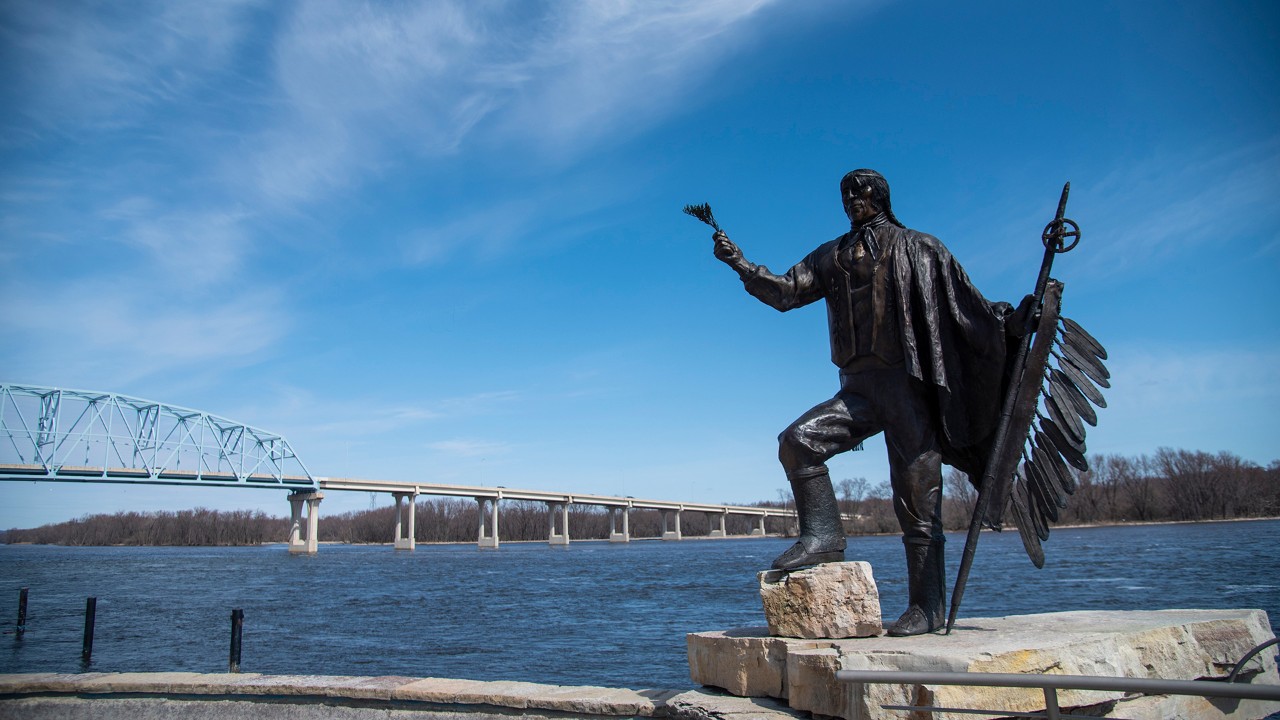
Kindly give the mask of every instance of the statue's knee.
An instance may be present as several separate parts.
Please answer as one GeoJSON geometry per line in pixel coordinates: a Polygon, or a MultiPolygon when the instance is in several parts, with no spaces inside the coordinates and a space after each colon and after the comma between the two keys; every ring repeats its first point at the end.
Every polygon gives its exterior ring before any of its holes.
{"type": "Polygon", "coordinates": [[[780,462],[785,469],[790,470],[814,466],[822,463],[823,459],[814,452],[798,429],[793,425],[784,430],[778,437],[779,444],[778,457],[780,462]]]}

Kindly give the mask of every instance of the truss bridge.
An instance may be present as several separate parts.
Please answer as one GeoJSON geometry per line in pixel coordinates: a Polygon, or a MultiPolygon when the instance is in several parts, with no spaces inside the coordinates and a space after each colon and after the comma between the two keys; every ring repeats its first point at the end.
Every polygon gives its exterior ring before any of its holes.
{"type": "Polygon", "coordinates": [[[479,505],[478,545],[483,548],[499,547],[499,504],[504,500],[543,502],[548,507],[548,542],[553,545],[569,545],[569,505],[603,506],[610,518],[609,542],[630,542],[629,518],[632,510],[657,510],[661,516],[661,540],[682,540],[681,519],[684,512],[704,513],[710,520],[710,537],[727,537],[725,518],[730,514],[751,517],[754,525],[749,536],[765,536],[765,518],[795,519],[795,510],[763,506],[736,506],[511,488],[313,476],[283,436],[203,412],[112,393],[0,383],[0,481],[39,481],[245,487],[287,490],[291,511],[290,552],[313,553],[317,552],[319,506],[325,490],[391,493],[395,503],[395,549],[415,548],[415,508],[418,495],[474,498],[479,505]]]}

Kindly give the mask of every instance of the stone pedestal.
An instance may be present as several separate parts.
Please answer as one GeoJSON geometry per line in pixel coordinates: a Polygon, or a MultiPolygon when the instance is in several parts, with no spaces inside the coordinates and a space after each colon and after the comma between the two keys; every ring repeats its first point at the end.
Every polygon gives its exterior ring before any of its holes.
{"type": "Polygon", "coordinates": [[[882,631],[881,608],[870,564],[863,561],[820,564],[810,568],[789,572],[772,570],[759,573],[758,577],[762,601],[770,635],[797,638],[824,638],[837,639],[878,636],[882,631]]]}
{"type": "MultiPolygon", "coordinates": [[[[692,680],[742,697],[770,697],[785,700],[791,709],[852,720],[904,717],[901,712],[881,710],[883,704],[914,704],[1020,712],[1044,711],[1045,699],[1039,690],[948,686],[844,684],[834,680],[836,670],[960,671],[1014,673],[1044,673],[1186,680],[1226,676],[1246,651],[1273,637],[1265,612],[1258,610],[1165,610],[1157,611],[1088,611],[960,620],[951,635],[934,634],[905,638],[881,637],[837,640],[772,637],[766,627],[690,634],[687,639],[692,680]]],[[[1187,696],[1125,696],[1122,692],[1060,691],[1060,708],[1088,707],[1090,716],[1124,718],[1262,718],[1280,709],[1275,702],[1210,700],[1187,696]]],[[[1253,684],[1280,684],[1273,652],[1264,652],[1251,660],[1248,670],[1253,684]]],[[[964,719],[973,715],[935,713],[935,720],[964,719]]]]}

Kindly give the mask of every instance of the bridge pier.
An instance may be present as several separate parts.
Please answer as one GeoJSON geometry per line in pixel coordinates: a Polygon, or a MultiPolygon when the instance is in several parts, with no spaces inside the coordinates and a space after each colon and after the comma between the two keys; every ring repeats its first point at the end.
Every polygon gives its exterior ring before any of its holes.
{"type": "Polygon", "coordinates": [[[393,493],[396,508],[395,519],[394,549],[414,551],[416,544],[415,532],[416,508],[416,493],[409,492],[405,493],[393,493]]]}
{"type": "Polygon", "coordinates": [[[553,546],[560,545],[566,546],[570,544],[569,530],[568,503],[552,502],[547,502],[549,513],[549,529],[548,544],[553,546]],[[560,532],[557,532],[557,515],[560,519],[559,528],[560,532]]]}
{"type": "Polygon", "coordinates": [[[291,525],[288,549],[290,553],[314,554],[318,552],[318,510],[320,502],[323,498],[323,493],[306,491],[291,493],[288,497],[291,507],[291,525]],[[304,527],[304,503],[306,508],[304,527]]]}
{"type": "Polygon", "coordinates": [[[608,508],[610,527],[609,542],[625,543],[630,541],[629,528],[629,518],[630,508],[616,507],[608,508]],[[620,515],[621,519],[621,531],[619,531],[618,519],[620,515]]]}
{"type": "Polygon", "coordinates": [[[713,527],[709,531],[709,537],[714,538],[723,538],[727,536],[726,529],[726,524],[727,512],[715,512],[713,513],[707,513],[708,522],[709,526],[713,524],[712,516],[718,516],[718,528],[713,527]]]}
{"type": "Polygon", "coordinates": [[[681,522],[682,510],[661,510],[662,524],[662,540],[682,540],[681,527],[681,522]]]}
{"type": "Polygon", "coordinates": [[[758,516],[758,524],[750,533],[751,536],[762,536],[766,535],[765,528],[765,517],[763,514],[758,516]]]}
{"type": "Polygon", "coordinates": [[[499,548],[498,517],[498,498],[488,498],[480,497],[476,499],[479,505],[479,527],[478,548],[499,548]]]}

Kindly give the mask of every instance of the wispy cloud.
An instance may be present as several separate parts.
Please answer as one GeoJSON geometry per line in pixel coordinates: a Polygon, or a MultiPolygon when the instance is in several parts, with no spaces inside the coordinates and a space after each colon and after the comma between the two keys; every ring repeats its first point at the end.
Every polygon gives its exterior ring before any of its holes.
{"type": "MultiPolygon", "coordinates": [[[[0,227],[14,242],[0,249],[5,309],[0,325],[21,349],[8,353],[8,364],[41,370],[41,377],[113,388],[150,373],[260,360],[287,335],[294,319],[277,277],[261,291],[267,272],[253,261],[283,241],[265,233],[394,168],[476,150],[571,162],[607,139],[641,131],[673,113],[750,34],[744,30],[773,0],[704,2],[496,3],[451,2],[376,4],[313,2],[283,6],[248,0],[203,6],[150,2],[120,6],[16,0],[0,7],[0,58],[14,82],[0,92],[0,149],[21,158],[0,170],[0,227]],[[22,281],[19,267],[61,267],[61,275],[40,288],[22,281]],[[61,352],[57,343],[72,337],[79,343],[76,354],[61,352]],[[216,292],[234,283],[238,290],[231,299],[216,292]]],[[[481,254],[498,252],[545,219],[556,197],[524,191],[464,208],[443,208],[437,222],[396,248],[415,264],[451,259],[460,246],[481,254]]],[[[577,222],[608,200],[604,191],[576,204],[577,222]]]]}
{"type": "Polygon", "coordinates": [[[0,331],[7,343],[27,348],[6,371],[28,377],[31,381],[111,390],[153,373],[207,366],[211,363],[235,364],[252,359],[277,342],[286,329],[281,297],[271,291],[245,291],[230,299],[190,302],[143,286],[107,280],[49,289],[26,283],[6,285],[0,293],[0,331]]]}
{"type": "Polygon", "coordinates": [[[1273,349],[1253,350],[1239,347],[1197,350],[1181,346],[1153,347],[1117,347],[1111,348],[1112,389],[1105,391],[1109,407],[1100,413],[1099,429],[1094,433],[1098,438],[1123,437],[1128,445],[1118,448],[1097,447],[1093,449],[1121,452],[1149,452],[1156,447],[1167,446],[1209,450],[1233,449],[1262,464],[1277,458],[1273,430],[1280,422],[1280,381],[1274,370],[1280,363],[1280,352],[1273,349]]]}
{"type": "Polygon", "coordinates": [[[535,7],[526,3],[447,3],[363,6],[354,10],[348,3],[310,3],[300,7],[277,42],[274,77],[284,101],[274,126],[258,138],[254,174],[264,195],[286,202],[304,201],[380,170],[406,148],[423,158],[451,154],[468,144],[481,147],[516,146],[523,153],[570,160],[591,149],[599,140],[637,132],[671,113],[739,42],[729,31],[755,15],[771,1],[738,2],[722,1],[693,4],[670,2],[555,3],[535,7]]]}
{"type": "Polygon", "coordinates": [[[151,2],[131,3],[128,12],[107,11],[88,3],[52,3],[35,0],[15,0],[0,7],[0,35],[6,48],[9,90],[3,94],[20,100],[10,104],[4,125],[5,144],[24,144],[47,132],[73,133],[87,128],[106,128],[132,124],[149,108],[201,89],[211,73],[222,70],[247,31],[248,13],[258,0],[211,3],[179,3],[151,2]]]}
{"type": "Polygon", "coordinates": [[[319,438],[337,436],[352,438],[370,436],[422,426],[427,423],[451,422],[498,412],[521,398],[521,393],[509,390],[481,392],[469,395],[419,399],[415,401],[387,401],[379,397],[345,395],[341,397],[329,397],[307,390],[286,387],[273,390],[269,404],[244,410],[251,415],[279,417],[278,422],[298,429],[299,433],[319,438]]]}
{"type": "Polygon", "coordinates": [[[1094,254],[1091,273],[1120,275],[1154,263],[1166,262],[1206,244],[1241,235],[1273,234],[1280,223],[1280,213],[1273,196],[1275,187],[1280,187],[1280,135],[1264,142],[1222,151],[1210,144],[1117,168],[1096,186],[1082,191],[1092,208],[1091,222],[1100,229],[1094,241],[1112,251],[1094,254]]]}
{"type": "Polygon", "coordinates": [[[246,216],[244,212],[218,209],[189,211],[163,206],[146,197],[129,197],[103,212],[103,217],[121,226],[120,238],[123,242],[142,251],[145,264],[156,271],[150,273],[166,286],[190,291],[227,281],[240,269],[249,245],[249,239],[243,225],[246,216]]]}
{"type": "Polygon", "coordinates": [[[425,447],[440,453],[457,457],[468,458],[484,457],[507,454],[512,450],[512,446],[506,443],[475,439],[451,439],[427,443],[425,447]]]}
{"type": "Polygon", "coordinates": [[[548,32],[533,38],[524,54],[505,64],[493,75],[511,80],[511,88],[522,90],[511,97],[511,112],[500,125],[513,137],[548,143],[557,151],[591,144],[600,138],[638,130],[680,108],[680,100],[707,78],[724,55],[738,47],[742,39],[731,32],[770,4],[769,0],[694,2],[651,2],[578,3],[558,5],[561,15],[548,19],[548,32]]]}

